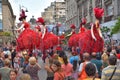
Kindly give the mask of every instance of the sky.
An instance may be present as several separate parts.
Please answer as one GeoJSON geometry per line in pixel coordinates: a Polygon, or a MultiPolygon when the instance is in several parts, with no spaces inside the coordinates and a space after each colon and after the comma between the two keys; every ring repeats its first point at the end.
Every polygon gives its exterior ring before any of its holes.
{"type": "Polygon", "coordinates": [[[44,9],[48,7],[49,5],[50,7],[51,2],[54,2],[56,0],[9,0],[9,1],[11,4],[13,11],[16,16],[16,22],[20,21],[18,20],[20,13],[20,6],[24,6],[23,9],[27,8],[28,12],[26,12],[27,17],[27,21],[30,20],[31,16],[32,18],[32,14],[36,19],[39,17],[41,17],[41,12],[44,12],[44,9]]]}

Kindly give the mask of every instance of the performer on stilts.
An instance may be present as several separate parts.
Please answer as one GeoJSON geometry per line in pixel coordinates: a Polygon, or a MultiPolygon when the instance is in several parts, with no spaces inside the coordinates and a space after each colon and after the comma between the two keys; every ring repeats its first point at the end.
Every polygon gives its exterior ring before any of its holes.
{"type": "Polygon", "coordinates": [[[46,27],[44,19],[41,17],[39,17],[37,21],[37,22],[40,26],[42,34],[41,40],[42,38],[41,43],[41,50],[43,54],[43,57],[42,58],[45,63],[45,58],[47,57],[46,50],[51,49],[49,48],[53,47],[58,44],[58,37],[52,33],[48,32],[47,28],[46,27]]]}
{"type": "Polygon", "coordinates": [[[87,30],[85,33],[81,34],[81,38],[79,40],[79,46],[81,50],[81,52],[80,50],[81,55],[86,52],[90,53],[95,52],[102,52],[104,44],[104,43],[100,29],[100,23],[99,22],[103,15],[104,11],[103,9],[98,8],[94,8],[94,12],[96,19],[95,23],[93,25],[92,23],[91,30],[87,30]]]}
{"type": "Polygon", "coordinates": [[[21,12],[19,20],[23,23],[22,24],[20,27],[21,28],[15,29],[16,31],[23,30],[19,35],[16,41],[17,41],[17,51],[21,51],[26,50],[30,52],[33,52],[31,51],[35,48],[36,44],[38,44],[36,40],[39,40],[37,38],[39,37],[36,36],[36,32],[30,29],[30,25],[27,21],[26,23],[26,19],[27,15],[26,17],[25,12],[22,8],[21,11],[21,12]]]}

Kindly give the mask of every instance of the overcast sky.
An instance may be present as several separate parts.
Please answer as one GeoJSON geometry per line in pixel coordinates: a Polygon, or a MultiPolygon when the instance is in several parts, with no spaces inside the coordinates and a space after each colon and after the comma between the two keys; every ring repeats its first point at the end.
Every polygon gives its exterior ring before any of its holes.
{"type": "Polygon", "coordinates": [[[20,12],[20,5],[26,7],[28,10],[27,14],[26,12],[27,17],[27,21],[31,19],[30,18],[32,17],[32,15],[36,17],[34,18],[37,18],[41,16],[41,12],[43,12],[45,8],[48,8],[46,7],[50,6],[51,2],[54,2],[56,0],[9,0],[10,4],[11,3],[14,14],[17,16],[16,19],[17,23],[18,21],[18,20],[20,12]]]}

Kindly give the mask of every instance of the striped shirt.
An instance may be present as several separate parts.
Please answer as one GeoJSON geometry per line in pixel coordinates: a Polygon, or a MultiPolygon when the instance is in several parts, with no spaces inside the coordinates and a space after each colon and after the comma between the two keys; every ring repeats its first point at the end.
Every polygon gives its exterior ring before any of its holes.
{"type": "MultiPolygon", "coordinates": [[[[109,80],[109,79],[111,76],[115,68],[116,67],[111,65],[107,67],[102,70],[102,76],[101,80],[109,80]]],[[[120,80],[120,67],[117,66],[117,68],[112,78],[112,80],[120,80]]]]}

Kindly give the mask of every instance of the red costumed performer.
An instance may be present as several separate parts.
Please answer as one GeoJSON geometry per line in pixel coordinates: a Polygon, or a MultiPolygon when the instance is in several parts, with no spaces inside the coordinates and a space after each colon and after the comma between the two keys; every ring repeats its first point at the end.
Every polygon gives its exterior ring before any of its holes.
{"type": "Polygon", "coordinates": [[[72,29],[71,33],[66,36],[70,36],[69,40],[68,41],[69,48],[70,46],[72,48],[72,52],[76,51],[75,50],[75,41],[74,43],[75,35],[76,35],[75,30],[76,26],[73,24],[71,24],[70,28],[72,29]]]}
{"type": "Polygon", "coordinates": [[[37,23],[40,25],[42,34],[41,40],[42,38],[41,43],[41,48],[43,55],[43,60],[45,60],[46,56],[47,55],[45,51],[48,49],[49,49],[54,46],[58,44],[58,37],[52,33],[48,32],[46,27],[44,19],[42,17],[38,18],[37,23]]]}
{"type": "Polygon", "coordinates": [[[94,8],[94,12],[95,14],[96,20],[94,24],[92,24],[91,29],[92,30],[89,30],[82,34],[80,39],[79,40],[79,46],[81,50],[81,52],[79,53],[83,54],[85,52],[91,53],[94,52],[102,52],[104,44],[104,43],[100,29],[99,21],[102,17],[104,12],[104,10],[99,8],[94,8]]]}
{"type": "Polygon", "coordinates": [[[20,28],[14,30],[18,31],[23,29],[23,30],[20,34],[17,39],[17,51],[29,50],[31,52],[36,46],[36,44],[38,44],[36,40],[38,40],[38,37],[36,36],[36,32],[30,29],[30,25],[27,21],[26,23],[26,19],[27,15],[26,17],[25,12],[22,8],[19,20],[22,21],[22,26],[21,24],[20,28]]]}

